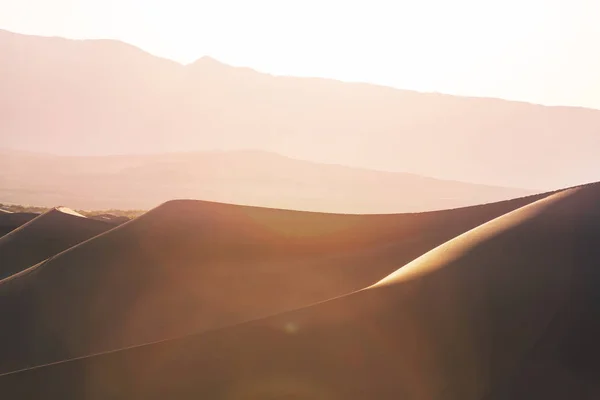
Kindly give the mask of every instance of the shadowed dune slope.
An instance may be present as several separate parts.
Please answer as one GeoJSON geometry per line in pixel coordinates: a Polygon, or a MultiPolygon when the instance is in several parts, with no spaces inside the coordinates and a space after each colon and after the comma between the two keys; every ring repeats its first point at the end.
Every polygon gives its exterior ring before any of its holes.
{"type": "Polygon", "coordinates": [[[4,236],[0,240],[0,279],[8,277],[84,241],[115,227],[115,225],[106,222],[89,219],[63,207],[59,207],[51,210],[39,216],[4,236]]]}
{"type": "Polygon", "coordinates": [[[373,215],[324,214],[249,207],[187,200],[168,202],[132,221],[58,255],[50,260],[0,283],[2,327],[0,331],[0,371],[4,372],[65,359],[225,326],[295,308],[352,292],[372,284],[418,256],[452,238],[489,220],[545,196],[536,196],[463,209],[415,214],[373,215]]]}
{"type": "Polygon", "coordinates": [[[39,216],[39,214],[33,213],[14,213],[3,210],[0,213],[0,238],[10,232],[26,223],[39,216]]]}
{"type": "Polygon", "coordinates": [[[595,185],[564,191],[496,219],[450,241],[419,258],[369,288],[305,308],[211,332],[43,367],[0,377],[1,393],[21,399],[194,399],[203,398],[216,400],[301,398],[308,399],[441,399],[445,400],[514,399],[597,399],[600,394],[598,359],[600,352],[599,286],[600,282],[600,186],[595,185]]]}

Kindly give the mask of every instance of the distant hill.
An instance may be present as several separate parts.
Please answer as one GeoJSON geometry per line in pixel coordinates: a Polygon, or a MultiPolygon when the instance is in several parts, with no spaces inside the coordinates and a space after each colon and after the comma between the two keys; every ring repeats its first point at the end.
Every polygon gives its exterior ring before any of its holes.
{"type": "Polygon", "coordinates": [[[226,65],[207,57],[187,66],[153,56],[127,44],[108,40],[81,41],[21,35],[0,30],[0,129],[3,147],[70,155],[152,153],[204,150],[256,149],[274,152],[301,159],[412,173],[448,179],[512,187],[539,189],[559,188],[596,180],[600,162],[596,153],[600,145],[600,110],[566,107],[550,107],[500,100],[415,92],[359,83],[346,83],[324,79],[281,77],[226,65]]]}
{"type": "Polygon", "coordinates": [[[393,173],[302,161],[260,151],[201,152],[144,155],[79,157],[54,156],[32,153],[0,151],[0,200],[13,203],[53,206],[57,204],[66,204],[73,208],[86,210],[119,209],[150,209],[170,199],[196,199],[288,209],[349,213],[382,213],[422,211],[453,208],[510,199],[529,195],[531,191],[442,180],[404,173],[393,173]]]}

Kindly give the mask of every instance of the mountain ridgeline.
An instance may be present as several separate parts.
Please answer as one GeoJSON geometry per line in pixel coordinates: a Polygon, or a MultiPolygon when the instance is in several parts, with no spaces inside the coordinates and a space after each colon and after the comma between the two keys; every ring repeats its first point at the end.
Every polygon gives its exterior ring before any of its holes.
{"type": "Polygon", "coordinates": [[[81,41],[21,35],[0,30],[0,130],[5,148],[73,155],[151,153],[221,149],[226,150],[255,149],[269,151],[300,159],[393,171],[401,171],[446,179],[534,189],[556,189],[596,180],[600,161],[596,154],[600,144],[600,110],[567,107],[551,107],[493,99],[460,97],[431,93],[422,93],[360,83],[347,83],[326,79],[273,76],[249,69],[229,66],[206,56],[186,66],[153,56],[127,44],[108,40],[81,41]]]}

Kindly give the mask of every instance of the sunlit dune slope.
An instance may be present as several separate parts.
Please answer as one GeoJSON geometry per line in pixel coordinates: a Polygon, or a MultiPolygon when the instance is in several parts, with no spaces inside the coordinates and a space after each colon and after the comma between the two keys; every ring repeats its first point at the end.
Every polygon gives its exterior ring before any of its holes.
{"type": "Polygon", "coordinates": [[[73,248],[0,284],[2,327],[0,331],[0,371],[7,371],[229,325],[306,305],[351,292],[372,284],[418,256],[452,238],[491,219],[545,196],[537,196],[468,208],[418,214],[368,215],[323,214],[239,206],[198,201],[177,201],[169,202],[124,225],[73,248]]]}
{"type": "Polygon", "coordinates": [[[597,399],[600,394],[598,360],[600,353],[599,285],[600,281],[600,186],[595,185],[564,191],[496,219],[442,245],[365,290],[290,312],[202,334],[34,369],[0,377],[0,391],[14,398],[77,399],[268,399],[291,398],[316,399],[438,399],[450,400],[509,399],[597,399]]]}
{"type": "Polygon", "coordinates": [[[0,279],[6,278],[88,239],[115,227],[114,224],[86,218],[65,207],[58,207],[50,210],[0,238],[0,279]]]}
{"type": "Polygon", "coordinates": [[[22,225],[30,221],[38,216],[40,214],[30,213],[17,213],[7,212],[3,209],[0,213],[0,237],[1,237],[22,225]]]}

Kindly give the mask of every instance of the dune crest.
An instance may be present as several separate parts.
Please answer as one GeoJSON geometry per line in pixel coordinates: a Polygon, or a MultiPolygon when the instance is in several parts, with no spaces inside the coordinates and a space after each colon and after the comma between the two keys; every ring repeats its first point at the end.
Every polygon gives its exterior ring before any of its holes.
{"type": "Polygon", "coordinates": [[[84,218],[86,218],[85,216],[69,208],[61,206],[57,207],[54,209],[60,212],[76,216],[84,218]]]}
{"type": "Polygon", "coordinates": [[[374,288],[399,283],[425,275],[464,256],[466,252],[486,241],[506,231],[518,226],[528,219],[534,218],[553,204],[581,189],[579,186],[571,189],[567,189],[539,200],[503,215],[481,225],[464,234],[458,236],[446,242],[435,249],[426,253],[383,279],[372,286],[374,288]]]}

